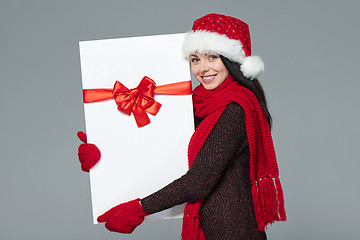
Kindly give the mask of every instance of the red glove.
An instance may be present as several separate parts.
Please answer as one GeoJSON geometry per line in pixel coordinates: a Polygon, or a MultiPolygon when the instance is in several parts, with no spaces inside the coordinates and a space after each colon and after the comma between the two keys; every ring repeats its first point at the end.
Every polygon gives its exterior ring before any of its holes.
{"type": "Polygon", "coordinates": [[[78,138],[84,143],[79,146],[78,150],[78,154],[79,160],[81,164],[81,169],[86,172],[87,172],[100,160],[101,156],[100,150],[99,150],[95,144],[88,144],[87,141],[87,137],[85,133],[81,131],[80,130],[77,134],[78,138]]]}
{"type": "Polygon", "coordinates": [[[136,199],[131,201],[118,205],[112,208],[97,218],[97,222],[106,222],[105,227],[109,230],[113,232],[126,233],[132,233],[138,225],[139,225],[144,221],[144,217],[148,215],[143,209],[139,202],[140,199],[136,199]]]}

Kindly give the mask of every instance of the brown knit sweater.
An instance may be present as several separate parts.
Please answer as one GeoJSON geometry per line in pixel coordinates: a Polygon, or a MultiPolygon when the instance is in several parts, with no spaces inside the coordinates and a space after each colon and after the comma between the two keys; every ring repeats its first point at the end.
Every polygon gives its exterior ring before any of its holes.
{"type": "MultiPolygon", "coordinates": [[[[162,189],[140,200],[145,211],[150,214],[155,213],[179,204],[204,198],[200,211],[201,217],[201,227],[207,240],[233,240],[237,239],[252,240],[263,240],[267,238],[265,232],[258,231],[255,217],[251,191],[249,162],[250,158],[248,141],[245,126],[245,116],[241,107],[236,103],[231,103],[226,108],[217,122],[214,127],[196,158],[194,163],[188,172],[162,189]]],[[[201,119],[195,119],[196,127],[200,124],[201,119]]]]}

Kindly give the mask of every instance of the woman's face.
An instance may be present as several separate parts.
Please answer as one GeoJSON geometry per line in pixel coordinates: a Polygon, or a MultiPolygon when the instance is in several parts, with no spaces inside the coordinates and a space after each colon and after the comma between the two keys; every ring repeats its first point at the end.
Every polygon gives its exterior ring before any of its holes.
{"type": "Polygon", "coordinates": [[[225,66],[221,60],[219,55],[214,53],[209,53],[203,54],[196,52],[190,56],[190,62],[192,71],[197,80],[203,85],[206,90],[211,90],[215,89],[223,83],[224,81],[230,74],[228,70],[225,66]]]}

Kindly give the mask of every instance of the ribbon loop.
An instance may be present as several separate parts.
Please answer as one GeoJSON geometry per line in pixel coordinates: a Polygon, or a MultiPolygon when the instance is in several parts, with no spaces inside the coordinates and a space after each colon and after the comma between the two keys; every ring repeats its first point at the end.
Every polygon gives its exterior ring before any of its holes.
{"type": "Polygon", "coordinates": [[[138,126],[139,127],[145,126],[150,123],[150,120],[146,113],[147,112],[155,116],[160,109],[161,104],[157,102],[153,99],[154,96],[155,82],[151,79],[145,76],[141,81],[137,87],[129,90],[123,84],[118,81],[114,84],[113,93],[113,97],[118,106],[118,110],[128,115],[133,113],[138,126]]]}

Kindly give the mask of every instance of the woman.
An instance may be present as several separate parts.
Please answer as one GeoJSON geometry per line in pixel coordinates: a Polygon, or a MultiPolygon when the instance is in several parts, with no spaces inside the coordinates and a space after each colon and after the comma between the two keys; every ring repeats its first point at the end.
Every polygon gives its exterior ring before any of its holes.
{"type": "MultiPolygon", "coordinates": [[[[188,154],[190,169],[186,174],[150,196],[121,204],[109,210],[98,218],[98,222],[106,222],[105,226],[111,231],[130,233],[143,221],[144,216],[187,202],[184,214],[182,239],[266,239],[265,229],[266,225],[275,221],[282,221],[286,219],[282,192],[274,149],[270,131],[271,117],[268,111],[264,94],[260,84],[256,78],[264,68],[263,62],[259,57],[251,56],[251,46],[248,25],[236,18],[217,14],[209,14],[195,21],[191,32],[187,33],[183,45],[183,53],[190,61],[192,72],[200,84],[193,92],[194,108],[196,129],[190,141],[188,154]]],[[[95,145],[83,144],[79,148],[79,158],[85,171],[92,167],[101,156],[95,145]]],[[[84,134],[80,134],[80,138],[85,140],[84,134]]]]}

